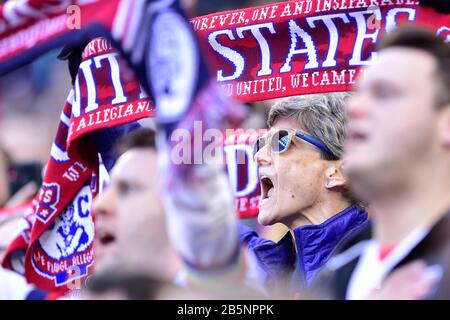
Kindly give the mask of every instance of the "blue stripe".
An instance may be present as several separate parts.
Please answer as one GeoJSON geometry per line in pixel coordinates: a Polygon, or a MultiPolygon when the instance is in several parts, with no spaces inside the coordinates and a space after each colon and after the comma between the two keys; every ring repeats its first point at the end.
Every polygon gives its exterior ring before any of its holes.
{"type": "Polygon", "coordinates": [[[25,299],[26,300],[45,300],[48,294],[49,293],[38,289],[33,289],[35,290],[30,291],[25,299]]]}

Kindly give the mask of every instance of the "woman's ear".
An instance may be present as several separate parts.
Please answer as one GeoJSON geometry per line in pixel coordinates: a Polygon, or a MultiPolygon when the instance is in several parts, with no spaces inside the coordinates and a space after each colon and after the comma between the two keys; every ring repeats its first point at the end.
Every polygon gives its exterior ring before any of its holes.
{"type": "Polygon", "coordinates": [[[325,173],[325,187],[328,189],[332,189],[337,187],[340,188],[345,186],[347,182],[346,178],[344,176],[342,168],[342,160],[340,160],[336,161],[330,162],[330,165],[326,168],[325,173]]]}

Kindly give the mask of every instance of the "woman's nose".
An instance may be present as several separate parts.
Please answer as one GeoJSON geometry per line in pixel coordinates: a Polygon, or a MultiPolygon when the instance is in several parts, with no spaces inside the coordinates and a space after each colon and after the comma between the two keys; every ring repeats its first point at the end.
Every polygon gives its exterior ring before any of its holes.
{"type": "Polygon", "coordinates": [[[260,149],[255,155],[255,160],[258,166],[262,166],[266,165],[266,166],[271,164],[271,160],[270,151],[268,145],[266,145],[260,149]]]}

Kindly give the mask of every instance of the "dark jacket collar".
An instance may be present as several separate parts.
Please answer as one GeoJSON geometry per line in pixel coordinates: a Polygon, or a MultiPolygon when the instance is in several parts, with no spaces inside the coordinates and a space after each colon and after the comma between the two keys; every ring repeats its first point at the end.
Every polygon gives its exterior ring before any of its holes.
{"type": "Polygon", "coordinates": [[[333,216],[321,224],[317,225],[309,225],[296,228],[293,232],[297,249],[295,273],[294,277],[303,282],[303,284],[309,285],[318,272],[329,259],[336,247],[350,237],[359,232],[368,225],[368,216],[366,212],[356,205],[352,205],[333,216]]]}
{"type": "Polygon", "coordinates": [[[431,229],[421,242],[420,241],[408,255],[393,268],[396,269],[410,262],[417,260],[425,261],[429,265],[438,265],[442,268],[443,274],[442,278],[436,287],[431,293],[428,298],[431,299],[450,299],[450,216],[450,209],[431,229]]]}
{"type": "MultiPolygon", "coordinates": [[[[409,254],[396,265],[393,269],[394,270],[408,263],[419,259],[424,261],[429,265],[440,265],[444,271],[443,277],[429,297],[435,299],[450,299],[450,259],[450,210],[431,229],[427,235],[413,248],[409,254]]],[[[359,254],[353,257],[337,269],[328,268],[324,270],[315,284],[313,289],[317,291],[317,297],[331,299],[345,299],[349,282],[361,255],[363,250],[359,250],[359,254]]],[[[363,241],[368,240],[372,237],[371,228],[367,227],[358,236],[343,247],[341,256],[346,255],[363,241]]]]}
{"type": "Polygon", "coordinates": [[[295,229],[293,233],[295,239],[292,238],[291,232],[288,232],[281,240],[276,243],[258,236],[256,232],[248,227],[241,224],[239,225],[241,242],[246,244],[247,248],[255,255],[259,265],[267,275],[266,282],[268,286],[282,287],[285,292],[286,288],[286,281],[291,283],[293,288],[297,289],[309,284],[323,265],[327,262],[334,251],[340,243],[351,237],[369,224],[367,213],[363,210],[356,206],[350,206],[319,225],[304,226],[295,229]],[[294,240],[299,250],[295,249],[294,240]]]}

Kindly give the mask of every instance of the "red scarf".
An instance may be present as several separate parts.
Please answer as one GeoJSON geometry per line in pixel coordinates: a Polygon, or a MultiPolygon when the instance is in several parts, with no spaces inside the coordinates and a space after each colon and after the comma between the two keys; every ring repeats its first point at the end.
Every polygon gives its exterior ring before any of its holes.
{"type": "MultiPolygon", "coordinates": [[[[288,1],[263,6],[217,13],[192,19],[191,23],[206,54],[210,60],[216,77],[228,92],[244,101],[255,101],[292,95],[349,90],[364,60],[371,57],[376,42],[385,31],[396,25],[409,22],[427,27],[448,38],[450,19],[448,15],[436,13],[433,9],[419,6],[410,0],[392,1],[354,0],[318,1],[288,1]]],[[[0,6],[0,74],[16,68],[53,48],[66,43],[77,43],[87,36],[104,35],[110,37],[125,50],[130,50],[131,37],[137,33],[136,23],[142,16],[145,0],[29,0],[20,2],[10,1],[0,6]]]]}
{"type": "Polygon", "coordinates": [[[86,276],[91,270],[94,260],[93,244],[94,226],[90,212],[92,199],[98,191],[99,182],[98,167],[99,169],[98,143],[110,144],[104,137],[104,133],[119,135],[131,129],[136,120],[154,115],[153,106],[142,92],[140,86],[122,59],[104,39],[99,38],[90,42],[85,49],[75,85],[64,106],[46,170],[44,181],[30,211],[25,216],[22,231],[9,247],[2,266],[24,273],[28,281],[43,289],[64,291],[75,288],[80,278],[86,276]],[[20,270],[20,260],[22,250],[26,250],[24,265],[24,270],[20,270]],[[103,133],[94,137],[94,133],[103,133]]]}
{"type": "Polygon", "coordinates": [[[450,30],[450,15],[438,14],[429,8],[419,7],[415,1],[372,1],[366,0],[326,1],[291,1],[244,9],[216,13],[192,19],[191,24],[198,35],[201,46],[209,58],[218,81],[228,94],[242,101],[250,102],[296,95],[331,92],[350,91],[362,67],[368,63],[365,61],[375,56],[374,50],[376,42],[388,30],[399,24],[412,23],[425,26],[447,38],[450,30]],[[367,7],[372,3],[379,3],[379,7],[373,6],[367,7]]]}

